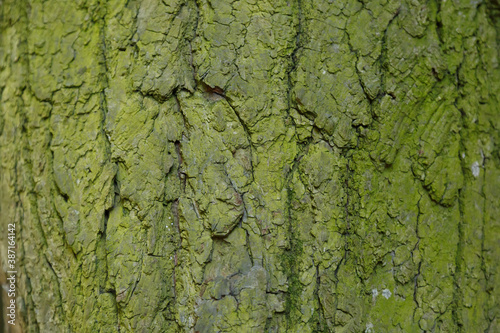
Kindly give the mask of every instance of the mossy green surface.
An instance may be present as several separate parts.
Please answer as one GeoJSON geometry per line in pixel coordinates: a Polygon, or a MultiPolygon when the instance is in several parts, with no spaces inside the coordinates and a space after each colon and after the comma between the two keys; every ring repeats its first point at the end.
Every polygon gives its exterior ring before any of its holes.
{"type": "MultiPolygon", "coordinates": [[[[499,5],[495,2],[394,0],[368,1],[144,0],[76,1],[0,0],[0,228],[5,236],[8,222],[18,224],[19,322],[25,332],[500,332],[500,130],[499,5]]],[[[0,241],[0,258],[6,258],[6,241],[0,241]]]]}

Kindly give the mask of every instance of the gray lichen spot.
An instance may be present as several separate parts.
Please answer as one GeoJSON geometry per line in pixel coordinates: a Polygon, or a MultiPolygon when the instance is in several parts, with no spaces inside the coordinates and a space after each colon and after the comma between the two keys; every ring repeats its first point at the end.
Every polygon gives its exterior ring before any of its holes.
{"type": "Polygon", "coordinates": [[[480,172],[480,167],[478,162],[476,161],[472,164],[471,169],[472,173],[475,178],[477,178],[479,176],[480,172]]]}

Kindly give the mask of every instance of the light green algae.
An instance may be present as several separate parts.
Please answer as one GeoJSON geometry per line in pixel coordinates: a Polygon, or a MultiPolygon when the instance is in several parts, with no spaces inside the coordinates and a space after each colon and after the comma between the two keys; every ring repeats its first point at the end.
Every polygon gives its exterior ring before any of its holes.
{"type": "MultiPolygon", "coordinates": [[[[500,7],[497,2],[392,0],[360,1],[150,0],[70,1],[0,0],[0,197],[1,227],[5,234],[8,223],[18,223],[20,325],[25,332],[494,332],[500,331],[500,244],[500,70],[499,65],[500,7]]],[[[0,258],[5,258],[7,244],[1,241],[0,258]]]]}

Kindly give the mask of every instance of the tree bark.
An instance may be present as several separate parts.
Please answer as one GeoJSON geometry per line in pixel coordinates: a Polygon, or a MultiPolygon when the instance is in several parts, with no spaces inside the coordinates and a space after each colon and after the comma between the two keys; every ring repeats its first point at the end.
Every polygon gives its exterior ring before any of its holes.
{"type": "Polygon", "coordinates": [[[7,273],[7,224],[16,223],[18,287],[18,332],[500,332],[500,80],[500,6],[497,0],[400,0],[374,1],[266,0],[147,0],[73,1],[1,0],[0,39],[0,192],[2,281],[7,273]]]}

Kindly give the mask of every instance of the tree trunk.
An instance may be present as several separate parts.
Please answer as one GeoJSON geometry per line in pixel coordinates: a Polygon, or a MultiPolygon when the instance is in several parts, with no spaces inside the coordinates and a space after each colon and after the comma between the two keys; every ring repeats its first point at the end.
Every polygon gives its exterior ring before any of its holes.
{"type": "MultiPolygon", "coordinates": [[[[335,1],[275,0],[144,0],[76,1],[0,0],[0,140],[1,162],[0,189],[2,283],[7,275],[8,223],[16,225],[17,315],[15,327],[2,320],[10,332],[500,332],[500,67],[500,6],[498,1],[442,0],[335,1]]],[[[2,310],[9,300],[4,291],[2,310]]]]}

